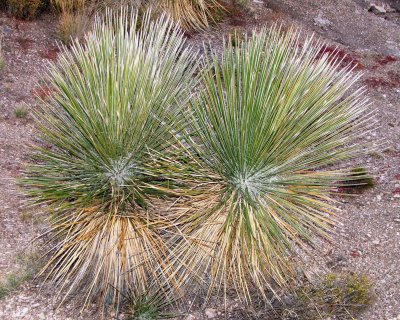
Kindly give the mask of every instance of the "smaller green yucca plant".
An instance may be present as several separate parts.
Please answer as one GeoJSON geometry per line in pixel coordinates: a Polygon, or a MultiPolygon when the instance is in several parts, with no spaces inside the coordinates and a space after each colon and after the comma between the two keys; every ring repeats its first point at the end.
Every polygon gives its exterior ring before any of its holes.
{"type": "Polygon", "coordinates": [[[356,142],[360,134],[368,130],[369,115],[365,113],[366,100],[362,90],[349,91],[359,77],[348,68],[341,69],[335,55],[319,57],[321,44],[308,39],[300,46],[298,33],[291,31],[283,33],[277,28],[256,33],[253,37],[235,41],[235,49],[230,41],[226,44],[221,57],[215,52],[206,58],[205,70],[202,74],[203,88],[195,99],[191,100],[191,116],[188,120],[192,126],[185,138],[185,143],[189,144],[193,162],[187,169],[188,184],[192,186],[192,196],[184,203],[178,203],[176,207],[181,235],[174,240],[176,257],[182,270],[181,277],[185,281],[211,278],[210,289],[234,288],[250,302],[251,288],[255,287],[265,296],[277,286],[288,287],[296,270],[293,260],[294,247],[306,248],[316,235],[329,239],[329,232],[334,222],[334,212],[329,195],[338,182],[352,175],[351,169],[333,169],[334,165],[359,155],[362,149],[356,142]]]}
{"type": "Polygon", "coordinates": [[[150,282],[164,288],[170,285],[168,253],[164,238],[168,221],[163,215],[163,197],[173,194],[172,183],[166,174],[169,164],[169,155],[173,150],[174,136],[181,126],[182,105],[186,102],[194,84],[193,73],[197,66],[192,51],[186,47],[183,33],[165,15],[153,22],[146,13],[138,29],[138,15],[126,8],[116,13],[107,12],[104,22],[98,19],[82,45],[75,40],[69,51],[65,50],[56,63],[50,66],[48,84],[55,92],[50,99],[43,102],[43,107],[37,118],[42,137],[48,147],[36,147],[33,157],[35,161],[26,171],[26,178],[23,182],[35,204],[48,204],[55,243],[50,260],[43,270],[66,297],[72,291],[82,291],[89,299],[99,296],[118,303],[130,285],[144,293],[150,282]]]}

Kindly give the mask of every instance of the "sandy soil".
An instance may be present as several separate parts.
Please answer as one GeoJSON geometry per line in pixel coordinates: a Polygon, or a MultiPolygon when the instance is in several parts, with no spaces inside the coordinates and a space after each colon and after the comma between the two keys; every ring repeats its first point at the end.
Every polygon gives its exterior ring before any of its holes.
{"type": "MultiPolygon", "coordinates": [[[[387,14],[377,15],[368,11],[370,1],[358,0],[266,0],[253,2],[249,13],[239,13],[207,33],[191,35],[188,42],[201,49],[203,40],[210,41],[216,47],[221,46],[222,37],[235,27],[243,31],[272,24],[276,22],[301,28],[306,33],[314,32],[327,41],[326,51],[339,46],[341,55],[356,65],[356,72],[363,72],[362,84],[366,86],[371,102],[370,109],[375,112],[379,127],[375,133],[362,136],[365,142],[379,144],[378,151],[369,154],[361,159],[361,164],[376,176],[376,186],[360,195],[340,199],[342,225],[338,227],[334,245],[326,245],[324,256],[316,257],[319,269],[338,271],[347,270],[367,273],[376,283],[377,302],[358,319],[369,320],[400,319],[400,96],[400,5],[398,0],[389,0],[377,3],[385,6],[387,14]]],[[[56,18],[47,14],[38,20],[29,22],[16,21],[0,13],[0,30],[4,34],[3,49],[7,66],[0,75],[0,277],[14,271],[18,263],[16,256],[23,251],[34,250],[30,241],[43,231],[44,225],[37,222],[30,212],[22,208],[23,198],[17,184],[29,145],[37,142],[33,128],[33,121],[29,115],[27,119],[16,119],[14,109],[23,106],[33,111],[38,105],[34,97],[38,90],[38,83],[47,62],[57,58],[56,18]]],[[[72,301],[57,309],[52,288],[46,287],[40,288],[38,283],[33,281],[24,285],[22,289],[0,301],[0,319],[99,319],[95,307],[82,313],[72,301]]],[[[187,319],[198,319],[207,318],[200,309],[187,319]]],[[[232,319],[243,319],[243,316],[232,314],[232,319]]]]}

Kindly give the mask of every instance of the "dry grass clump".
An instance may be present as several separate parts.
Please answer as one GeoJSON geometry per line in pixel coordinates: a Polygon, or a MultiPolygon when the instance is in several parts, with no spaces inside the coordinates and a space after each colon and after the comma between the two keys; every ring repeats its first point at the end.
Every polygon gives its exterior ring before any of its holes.
{"type": "Polygon", "coordinates": [[[85,0],[51,0],[52,5],[57,9],[62,12],[67,11],[69,12],[82,10],[88,5],[89,1],[85,0]]]}
{"type": "Polygon", "coordinates": [[[59,22],[58,31],[60,39],[64,44],[69,44],[76,39],[83,39],[84,35],[89,30],[90,26],[90,19],[84,11],[80,12],[64,11],[61,14],[59,22]]]}
{"type": "Polygon", "coordinates": [[[95,12],[95,7],[89,5],[88,1],[82,0],[52,0],[52,4],[60,13],[58,29],[59,36],[61,41],[65,44],[70,44],[73,40],[77,39],[81,40],[84,36],[90,29],[93,22],[93,16],[95,12]]]}
{"type": "Polygon", "coordinates": [[[174,20],[181,25],[181,27],[187,30],[202,30],[208,28],[211,22],[213,22],[224,10],[224,8],[220,1],[216,0],[161,0],[160,3],[161,8],[171,15],[174,20]]]}

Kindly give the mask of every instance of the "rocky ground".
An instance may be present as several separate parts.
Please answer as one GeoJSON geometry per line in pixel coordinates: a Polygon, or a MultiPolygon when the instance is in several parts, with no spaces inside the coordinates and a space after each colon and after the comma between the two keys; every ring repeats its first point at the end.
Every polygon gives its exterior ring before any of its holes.
{"type": "MultiPolygon", "coordinates": [[[[365,85],[371,102],[369,109],[375,114],[378,125],[376,132],[363,135],[364,142],[378,146],[377,150],[362,158],[360,164],[374,174],[377,185],[361,194],[348,197],[340,197],[341,219],[334,242],[324,248],[324,254],[316,257],[317,269],[340,271],[354,271],[367,273],[376,283],[377,302],[359,317],[364,320],[379,320],[400,319],[400,109],[400,4],[398,0],[379,1],[370,12],[371,2],[362,0],[265,0],[252,2],[250,12],[240,12],[208,32],[190,36],[189,42],[201,49],[203,40],[210,41],[216,48],[221,46],[223,34],[228,34],[234,27],[242,32],[279,22],[286,27],[293,26],[300,28],[307,34],[313,32],[328,42],[324,51],[330,51],[339,46],[339,54],[345,62],[354,64],[356,72],[363,72],[360,85],[365,85]]],[[[42,95],[46,94],[37,88],[47,62],[57,59],[57,45],[56,16],[44,15],[38,20],[28,22],[18,21],[0,14],[0,30],[3,34],[3,50],[7,66],[0,74],[0,276],[5,277],[19,268],[18,255],[35,251],[35,243],[30,242],[45,228],[28,209],[23,208],[23,198],[17,184],[29,145],[36,142],[33,119],[30,114],[37,106],[36,94],[42,95]],[[29,112],[27,118],[16,118],[15,109],[26,108],[29,112]]],[[[57,308],[52,288],[46,287],[40,288],[38,282],[30,281],[19,290],[0,301],[0,319],[100,319],[95,307],[82,314],[73,301],[57,308]]],[[[193,311],[189,319],[202,319],[210,316],[218,318],[223,306],[208,306],[216,312],[193,311]]],[[[244,319],[232,311],[229,318],[244,319]]],[[[112,319],[112,314],[105,317],[112,319]]]]}

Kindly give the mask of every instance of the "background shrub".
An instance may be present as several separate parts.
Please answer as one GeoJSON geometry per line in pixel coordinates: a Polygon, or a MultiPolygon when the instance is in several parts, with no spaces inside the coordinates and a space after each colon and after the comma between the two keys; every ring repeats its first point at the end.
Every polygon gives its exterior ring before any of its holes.
{"type": "Polygon", "coordinates": [[[170,14],[173,19],[181,25],[181,27],[187,30],[201,30],[209,27],[210,21],[214,21],[215,17],[219,17],[224,10],[221,1],[213,0],[160,0],[159,4],[163,10],[170,14]]]}
{"type": "Polygon", "coordinates": [[[8,11],[14,16],[21,19],[32,19],[36,17],[40,10],[44,9],[48,4],[48,2],[44,0],[6,0],[8,11]]]}
{"type": "Polygon", "coordinates": [[[215,0],[52,0],[53,5],[62,12],[70,12],[85,11],[88,16],[92,16],[96,13],[102,12],[106,8],[116,9],[128,5],[144,11],[151,8],[154,13],[166,13],[171,16],[173,20],[186,30],[201,30],[209,27],[209,23],[213,21],[218,20],[220,16],[224,15],[225,10],[221,1],[215,0]]]}

